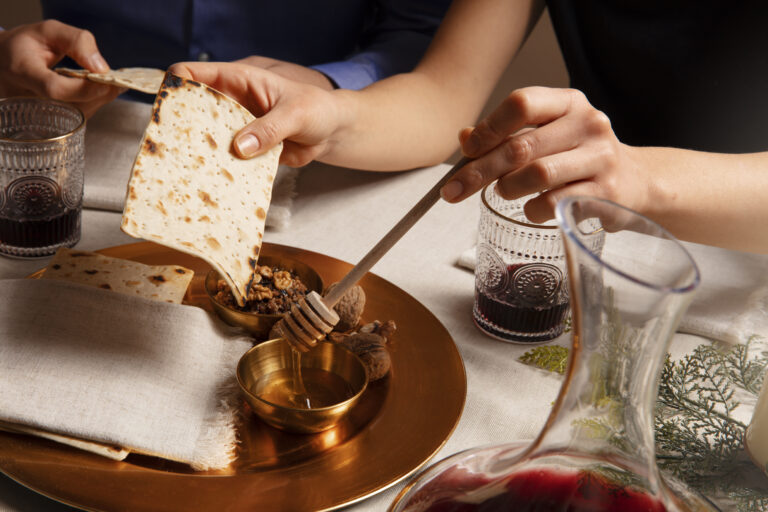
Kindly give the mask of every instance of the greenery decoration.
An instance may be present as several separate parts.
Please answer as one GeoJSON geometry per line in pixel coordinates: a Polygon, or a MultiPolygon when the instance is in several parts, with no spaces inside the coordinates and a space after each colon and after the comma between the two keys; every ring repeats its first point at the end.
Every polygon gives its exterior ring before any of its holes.
{"type": "MultiPolygon", "coordinates": [[[[747,425],[733,416],[734,412],[741,404],[742,398],[757,399],[768,364],[768,352],[752,355],[750,349],[759,337],[753,335],[745,343],[726,349],[706,344],[696,347],[694,351],[678,360],[672,360],[668,355],[662,371],[655,413],[655,434],[658,464],[661,469],[673,475],[716,502],[725,509],[733,509],[743,512],[768,511],[768,476],[751,462],[744,448],[743,441],[747,425]]],[[[521,356],[519,361],[545,370],[562,374],[567,366],[569,349],[556,345],[535,347],[521,356]]],[[[601,425],[591,425],[595,429],[605,428],[601,425]]]]}

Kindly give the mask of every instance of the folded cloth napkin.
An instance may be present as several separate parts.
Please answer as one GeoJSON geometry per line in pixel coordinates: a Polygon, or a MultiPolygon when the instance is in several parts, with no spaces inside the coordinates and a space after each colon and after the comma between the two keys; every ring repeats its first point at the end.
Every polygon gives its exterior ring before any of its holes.
{"type": "MultiPolygon", "coordinates": [[[[743,343],[755,335],[764,339],[768,338],[768,255],[752,254],[703,245],[683,242],[697,264],[702,276],[701,284],[690,306],[681,320],[678,331],[697,335],[731,344],[743,343]]],[[[645,254],[641,248],[633,247],[631,251],[614,241],[613,245],[607,242],[604,250],[619,253],[631,264],[644,266],[657,257],[645,254]]],[[[474,246],[464,251],[456,261],[459,266],[473,270],[476,264],[476,251],[474,246]]]]}
{"type": "Polygon", "coordinates": [[[186,463],[198,470],[224,468],[233,460],[236,441],[235,419],[238,390],[235,379],[237,359],[251,346],[250,339],[233,334],[211,315],[196,307],[153,301],[62,281],[21,279],[3,281],[0,287],[0,422],[20,425],[186,463]]]}
{"type": "MultiPolygon", "coordinates": [[[[118,99],[102,107],[88,122],[85,141],[85,167],[84,206],[90,208],[122,212],[124,204],[128,180],[142,137],[150,118],[152,108],[151,104],[118,99]]],[[[295,184],[299,170],[281,165],[278,170],[273,187],[271,203],[266,221],[266,227],[278,230],[286,228],[290,224],[292,203],[295,196],[295,184]]]]}

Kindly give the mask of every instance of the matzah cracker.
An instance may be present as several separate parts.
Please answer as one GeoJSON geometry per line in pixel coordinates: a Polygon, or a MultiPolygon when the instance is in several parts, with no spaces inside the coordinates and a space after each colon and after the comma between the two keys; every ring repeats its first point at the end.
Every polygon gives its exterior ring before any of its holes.
{"type": "Polygon", "coordinates": [[[231,98],[206,85],[168,73],[156,98],[150,122],[144,134],[131,174],[121,228],[128,235],[149,240],[202,258],[217,270],[230,287],[238,304],[244,304],[261,248],[266,218],[282,145],[278,145],[259,157],[247,160],[236,157],[231,150],[232,138],[241,128],[255,119],[253,115],[231,98]]]}
{"type": "Polygon", "coordinates": [[[57,73],[67,76],[85,78],[95,82],[127,88],[136,90],[150,94],[157,94],[163,81],[165,74],[164,70],[153,68],[135,67],[112,70],[102,73],[96,73],[83,69],[75,69],[63,68],[56,68],[57,73]]]}
{"type": "Polygon", "coordinates": [[[192,270],[176,265],[163,265],[153,266],[128,260],[106,256],[98,253],[60,248],[56,253],[46,268],[42,278],[67,281],[114,291],[120,293],[161,301],[180,304],[194,274],[192,270]]]}

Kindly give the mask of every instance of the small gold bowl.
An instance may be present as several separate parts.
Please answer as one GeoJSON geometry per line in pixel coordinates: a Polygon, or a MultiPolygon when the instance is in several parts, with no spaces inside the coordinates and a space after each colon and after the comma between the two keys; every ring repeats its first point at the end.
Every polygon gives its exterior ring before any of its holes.
{"type": "MultiPolygon", "coordinates": [[[[281,318],[283,314],[268,314],[240,311],[216,300],[217,286],[220,276],[215,270],[210,270],[207,275],[205,281],[205,290],[212,304],[215,311],[227,324],[243,328],[259,340],[266,340],[273,325],[281,318]]],[[[308,290],[322,294],[324,287],[323,281],[317,272],[310,266],[300,261],[284,257],[278,257],[267,255],[261,255],[258,261],[258,265],[266,265],[295,273],[306,286],[308,290]]]]}
{"type": "Polygon", "coordinates": [[[317,433],[332,428],[358,403],[367,387],[368,381],[364,365],[358,357],[343,346],[322,340],[310,351],[300,354],[301,377],[310,401],[310,408],[292,405],[288,398],[294,390],[294,363],[298,354],[281,337],[255,345],[242,356],[237,367],[237,379],[246,400],[256,414],[268,424],[282,430],[298,433],[317,433]]]}

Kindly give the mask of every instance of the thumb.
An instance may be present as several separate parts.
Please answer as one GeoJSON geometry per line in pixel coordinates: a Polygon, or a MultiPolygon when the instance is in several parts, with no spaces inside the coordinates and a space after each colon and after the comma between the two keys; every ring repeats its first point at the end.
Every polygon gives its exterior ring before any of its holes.
{"type": "Polygon", "coordinates": [[[176,63],[168,71],[182,77],[189,77],[211,86],[234,99],[258,117],[237,132],[232,140],[232,149],[236,156],[247,159],[257,156],[269,150],[281,142],[289,139],[296,144],[291,144],[293,156],[301,160],[321,150],[331,130],[323,109],[316,106],[319,94],[325,95],[330,94],[316,87],[291,81],[265,70],[250,65],[231,63],[176,63]]]}
{"type": "Polygon", "coordinates": [[[296,134],[296,123],[295,116],[290,115],[279,106],[275,106],[272,110],[248,124],[235,135],[233,142],[233,147],[237,155],[242,158],[251,158],[259,155],[267,151],[284,140],[296,134]]]}

